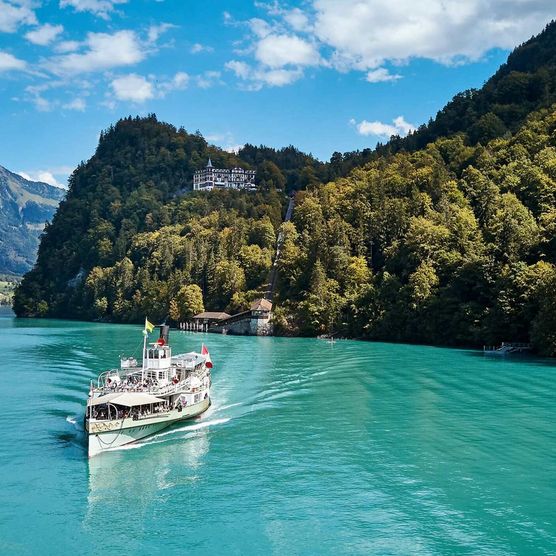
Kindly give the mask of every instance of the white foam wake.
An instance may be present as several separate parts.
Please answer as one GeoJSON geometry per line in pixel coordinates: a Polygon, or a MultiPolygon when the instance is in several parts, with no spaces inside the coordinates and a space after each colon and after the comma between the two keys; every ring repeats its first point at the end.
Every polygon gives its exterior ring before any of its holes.
{"type": "Polygon", "coordinates": [[[118,447],[109,448],[104,451],[114,451],[138,449],[142,447],[165,442],[165,441],[160,438],[182,432],[194,432],[208,427],[226,423],[226,422],[230,421],[230,418],[218,419],[210,420],[182,427],[159,433],[140,441],[118,447]]]}
{"type": "Polygon", "coordinates": [[[230,418],[223,418],[219,419],[215,419],[206,421],[202,421],[195,424],[177,428],[157,434],[154,438],[158,438],[170,435],[181,432],[190,432],[200,430],[208,427],[226,423],[226,422],[230,421],[230,418]]]}

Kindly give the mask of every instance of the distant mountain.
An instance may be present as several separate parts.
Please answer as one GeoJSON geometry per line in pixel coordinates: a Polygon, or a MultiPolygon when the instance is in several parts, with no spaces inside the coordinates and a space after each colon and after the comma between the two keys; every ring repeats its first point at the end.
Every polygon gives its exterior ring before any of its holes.
{"type": "Polygon", "coordinates": [[[21,275],[31,269],[35,262],[40,236],[44,229],[45,223],[51,220],[59,203],[65,195],[65,191],[61,189],[42,182],[30,181],[0,166],[0,273],[5,273],[21,275]]]}

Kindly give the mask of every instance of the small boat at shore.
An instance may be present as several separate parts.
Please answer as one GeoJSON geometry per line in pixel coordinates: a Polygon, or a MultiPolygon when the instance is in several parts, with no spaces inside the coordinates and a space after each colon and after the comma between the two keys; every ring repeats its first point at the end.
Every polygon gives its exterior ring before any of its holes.
{"type": "Polygon", "coordinates": [[[142,359],[140,367],[135,358],[125,357],[120,359],[120,368],[106,371],[100,374],[95,385],[91,383],[85,414],[85,429],[88,435],[88,456],[92,457],[105,451],[138,441],[159,432],[174,423],[195,417],[207,410],[211,402],[210,394],[212,362],[207,348],[203,345],[200,353],[194,352],[173,355],[169,342],[169,326],[160,324],[160,334],[156,342],[148,344],[148,334],[155,328],[147,319],[145,323],[142,359]]]}
{"type": "Polygon", "coordinates": [[[503,342],[499,347],[493,346],[495,347],[484,346],[483,349],[484,355],[491,356],[503,356],[528,353],[531,351],[531,345],[526,343],[519,343],[503,342]]]}

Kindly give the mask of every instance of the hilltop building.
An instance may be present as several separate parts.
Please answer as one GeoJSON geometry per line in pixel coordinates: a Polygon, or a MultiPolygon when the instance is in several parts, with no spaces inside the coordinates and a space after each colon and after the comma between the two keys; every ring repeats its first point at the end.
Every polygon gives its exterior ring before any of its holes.
{"type": "Polygon", "coordinates": [[[193,181],[193,191],[209,191],[213,189],[235,189],[256,190],[255,180],[256,170],[247,170],[237,167],[230,169],[226,169],[214,168],[209,157],[207,165],[204,169],[195,171],[193,181]]]}

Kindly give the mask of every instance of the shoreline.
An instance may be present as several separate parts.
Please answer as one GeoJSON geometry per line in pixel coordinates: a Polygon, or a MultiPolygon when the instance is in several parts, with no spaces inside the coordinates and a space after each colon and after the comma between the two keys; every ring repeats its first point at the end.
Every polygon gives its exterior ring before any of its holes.
{"type": "MultiPolygon", "coordinates": [[[[350,341],[391,344],[453,349],[468,350],[483,352],[483,345],[463,344],[446,344],[406,341],[376,338],[348,337],[336,338],[334,342],[350,341]]],[[[3,308],[9,306],[0,306],[0,316],[11,316],[15,319],[28,320],[34,319],[47,321],[60,320],[58,321],[78,322],[90,324],[101,324],[135,326],[142,326],[141,322],[134,323],[105,320],[89,320],[67,317],[37,317],[17,316],[11,307],[6,311],[6,315],[2,315],[3,308]]],[[[312,339],[317,340],[319,336],[285,335],[274,334],[261,336],[249,335],[227,334],[228,336],[245,337],[276,338],[299,339],[312,339]]],[[[188,331],[184,331],[172,325],[171,330],[177,332],[186,332],[193,334],[213,335],[217,336],[223,334],[214,332],[188,331]]],[[[545,358],[553,360],[555,358],[539,354],[536,350],[532,350],[529,355],[535,357],[545,358]]],[[[527,355],[521,354],[520,357],[527,357],[527,355]]]]}

